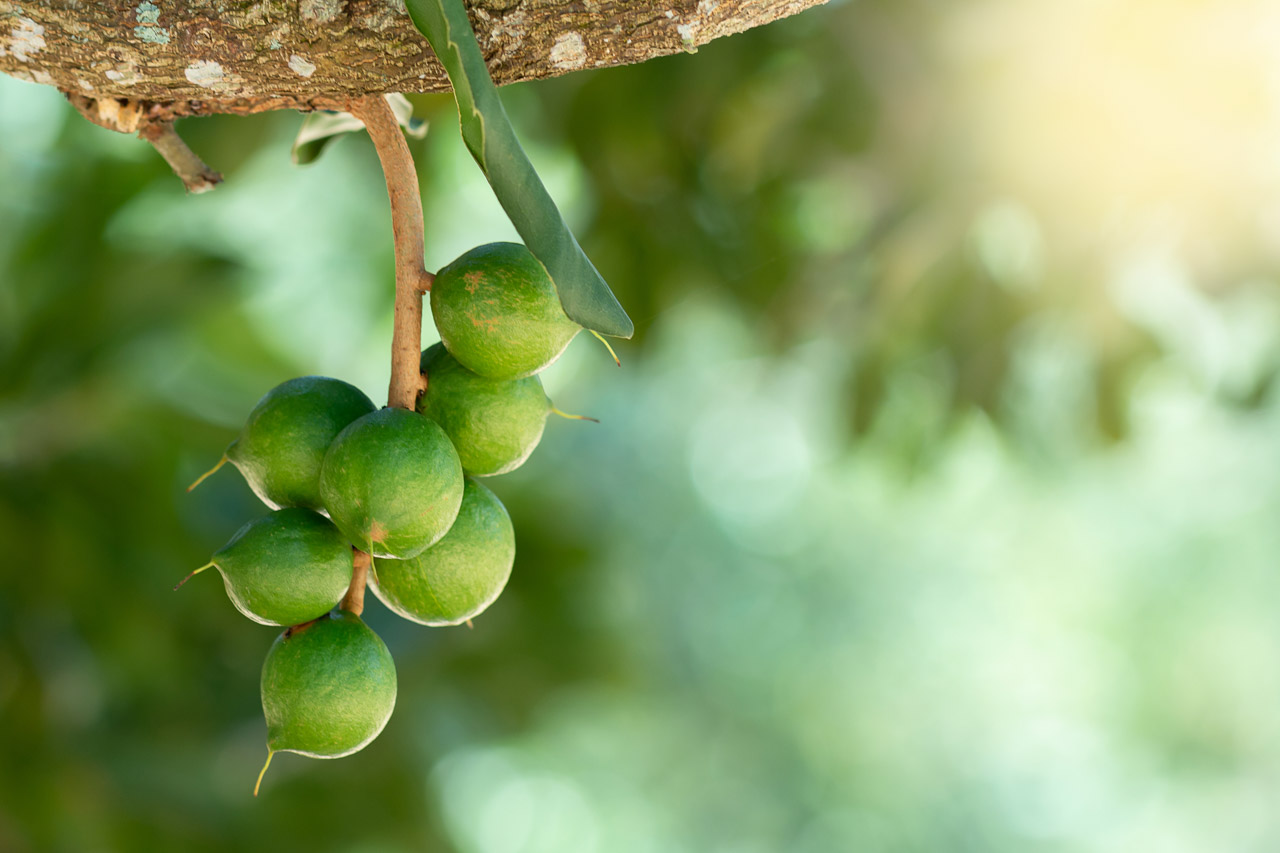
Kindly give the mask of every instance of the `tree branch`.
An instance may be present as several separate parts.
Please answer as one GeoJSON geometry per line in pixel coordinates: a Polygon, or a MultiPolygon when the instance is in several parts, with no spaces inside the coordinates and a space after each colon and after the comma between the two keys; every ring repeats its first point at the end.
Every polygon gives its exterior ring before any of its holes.
{"type": "MultiPolygon", "coordinates": [[[[23,2],[0,0],[0,71],[95,99],[120,98],[164,104],[190,102],[181,114],[205,114],[244,101],[279,100],[297,102],[324,95],[344,99],[373,93],[448,91],[448,81],[428,45],[396,0],[264,0],[252,3],[211,3],[206,0],[169,0],[161,4],[122,2],[23,2]]],[[[559,75],[581,69],[636,63],[661,55],[693,50],[711,40],[787,17],[824,0],[493,0],[469,0],[471,18],[494,79],[500,84],[559,75]]]]}

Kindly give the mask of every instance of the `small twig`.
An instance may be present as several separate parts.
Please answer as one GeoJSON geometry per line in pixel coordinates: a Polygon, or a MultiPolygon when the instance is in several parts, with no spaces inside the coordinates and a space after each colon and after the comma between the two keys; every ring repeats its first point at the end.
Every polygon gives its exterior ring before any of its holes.
{"type": "Polygon", "coordinates": [[[165,119],[152,116],[149,111],[156,105],[140,100],[108,97],[102,98],[91,98],[79,93],[63,92],[69,102],[88,120],[101,127],[117,132],[137,135],[152,145],[162,156],[185,185],[189,192],[202,193],[212,189],[224,179],[204,163],[181,139],[174,128],[172,118],[165,119]]]}
{"type": "Polygon", "coordinates": [[[283,638],[287,640],[296,635],[306,630],[325,616],[316,618],[300,624],[288,627],[283,633],[283,638]]]}
{"type": "Polygon", "coordinates": [[[353,547],[353,576],[347,592],[339,604],[340,609],[358,616],[362,614],[363,608],[364,596],[369,568],[371,563],[371,554],[353,547]]]}
{"type": "Polygon", "coordinates": [[[430,287],[431,277],[424,266],[424,221],[419,186],[415,166],[397,120],[386,100],[379,95],[351,100],[347,109],[365,124],[380,160],[388,188],[393,228],[396,266],[396,290],[391,372],[388,405],[413,410],[422,384],[419,365],[421,353],[422,293],[430,287]]]}
{"type": "Polygon", "coordinates": [[[178,135],[172,123],[168,122],[144,123],[137,134],[143,139],[147,141],[157,150],[183,182],[189,192],[196,194],[210,191],[223,180],[221,174],[211,169],[186,144],[178,135]]]}

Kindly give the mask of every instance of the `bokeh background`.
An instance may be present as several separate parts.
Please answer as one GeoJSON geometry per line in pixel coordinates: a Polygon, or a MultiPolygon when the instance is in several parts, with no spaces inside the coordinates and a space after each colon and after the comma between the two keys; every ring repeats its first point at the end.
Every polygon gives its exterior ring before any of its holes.
{"type": "MultiPolygon", "coordinates": [[[[190,198],[148,145],[83,122],[54,90],[0,78],[0,851],[336,850],[357,853],[835,853],[839,851],[1274,851],[1280,843],[1280,459],[1280,61],[1280,6],[1265,0],[975,0],[961,4],[869,0],[831,5],[687,55],[504,89],[509,112],[586,248],[638,323],[619,368],[585,335],[543,378],[560,408],[599,416],[601,425],[557,420],[521,471],[489,481],[513,514],[520,549],[508,591],[471,629],[420,629],[370,601],[366,618],[392,648],[401,678],[397,710],[382,736],[357,756],[327,763],[281,754],[256,800],[249,793],[265,753],[257,674],[275,632],[239,617],[212,576],[170,588],[262,508],[231,468],[185,495],[265,390],[296,374],[330,374],[385,395],[394,269],[385,190],[368,140],[348,136],[305,169],[289,163],[297,114],[188,120],[182,134],[228,181],[211,194],[190,198]]],[[[440,266],[471,246],[513,235],[459,141],[449,96],[413,96],[432,131],[415,147],[426,204],[428,264],[440,266]]]]}

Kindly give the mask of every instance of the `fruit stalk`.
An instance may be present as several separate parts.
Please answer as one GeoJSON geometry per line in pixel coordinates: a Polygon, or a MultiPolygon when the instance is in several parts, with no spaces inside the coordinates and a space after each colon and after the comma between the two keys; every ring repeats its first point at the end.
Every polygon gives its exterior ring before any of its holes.
{"type": "Polygon", "coordinates": [[[388,406],[414,410],[417,396],[425,388],[425,381],[419,370],[421,348],[422,294],[429,290],[434,277],[426,270],[424,262],[424,219],[415,165],[394,113],[382,96],[370,96],[349,101],[349,112],[364,123],[377,152],[387,185],[392,217],[396,266],[396,291],[392,348],[392,364],[388,406]]]}
{"type": "Polygon", "coordinates": [[[362,614],[364,597],[371,557],[369,553],[353,547],[353,576],[349,587],[339,605],[340,609],[358,616],[362,614]]]}
{"type": "MultiPolygon", "coordinates": [[[[348,111],[364,123],[379,158],[387,186],[392,219],[396,273],[396,288],[388,405],[414,411],[418,397],[426,388],[426,375],[420,371],[421,331],[423,312],[422,295],[430,290],[434,277],[424,266],[424,219],[415,165],[394,113],[383,96],[368,96],[348,102],[348,111]]],[[[354,571],[350,586],[339,607],[358,616],[362,613],[364,595],[371,556],[360,549],[354,549],[354,571]]]]}

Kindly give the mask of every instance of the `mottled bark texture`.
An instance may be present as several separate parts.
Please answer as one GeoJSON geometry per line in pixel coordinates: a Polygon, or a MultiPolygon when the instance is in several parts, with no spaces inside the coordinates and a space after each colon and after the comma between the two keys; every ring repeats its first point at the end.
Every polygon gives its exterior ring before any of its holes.
{"type": "MultiPolygon", "coordinates": [[[[64,0],[0,1],[0,71],[48,85],[92,101],[114,98],[146,103],[152,120],[208,112],[251,112],[263,109],[318,106],[324,98],[347,99],[373,93],[446,91],[449,86],[425,39],[412,27],[401,0],[147,0],[140,2],[64,0]]],[[[579,69],[635,63],[652,57],[692,49],[711,40],[791,15],[826,0],[477,0],[468,6],[493,76],[499,84],[558,75],[579,69]]]]}

